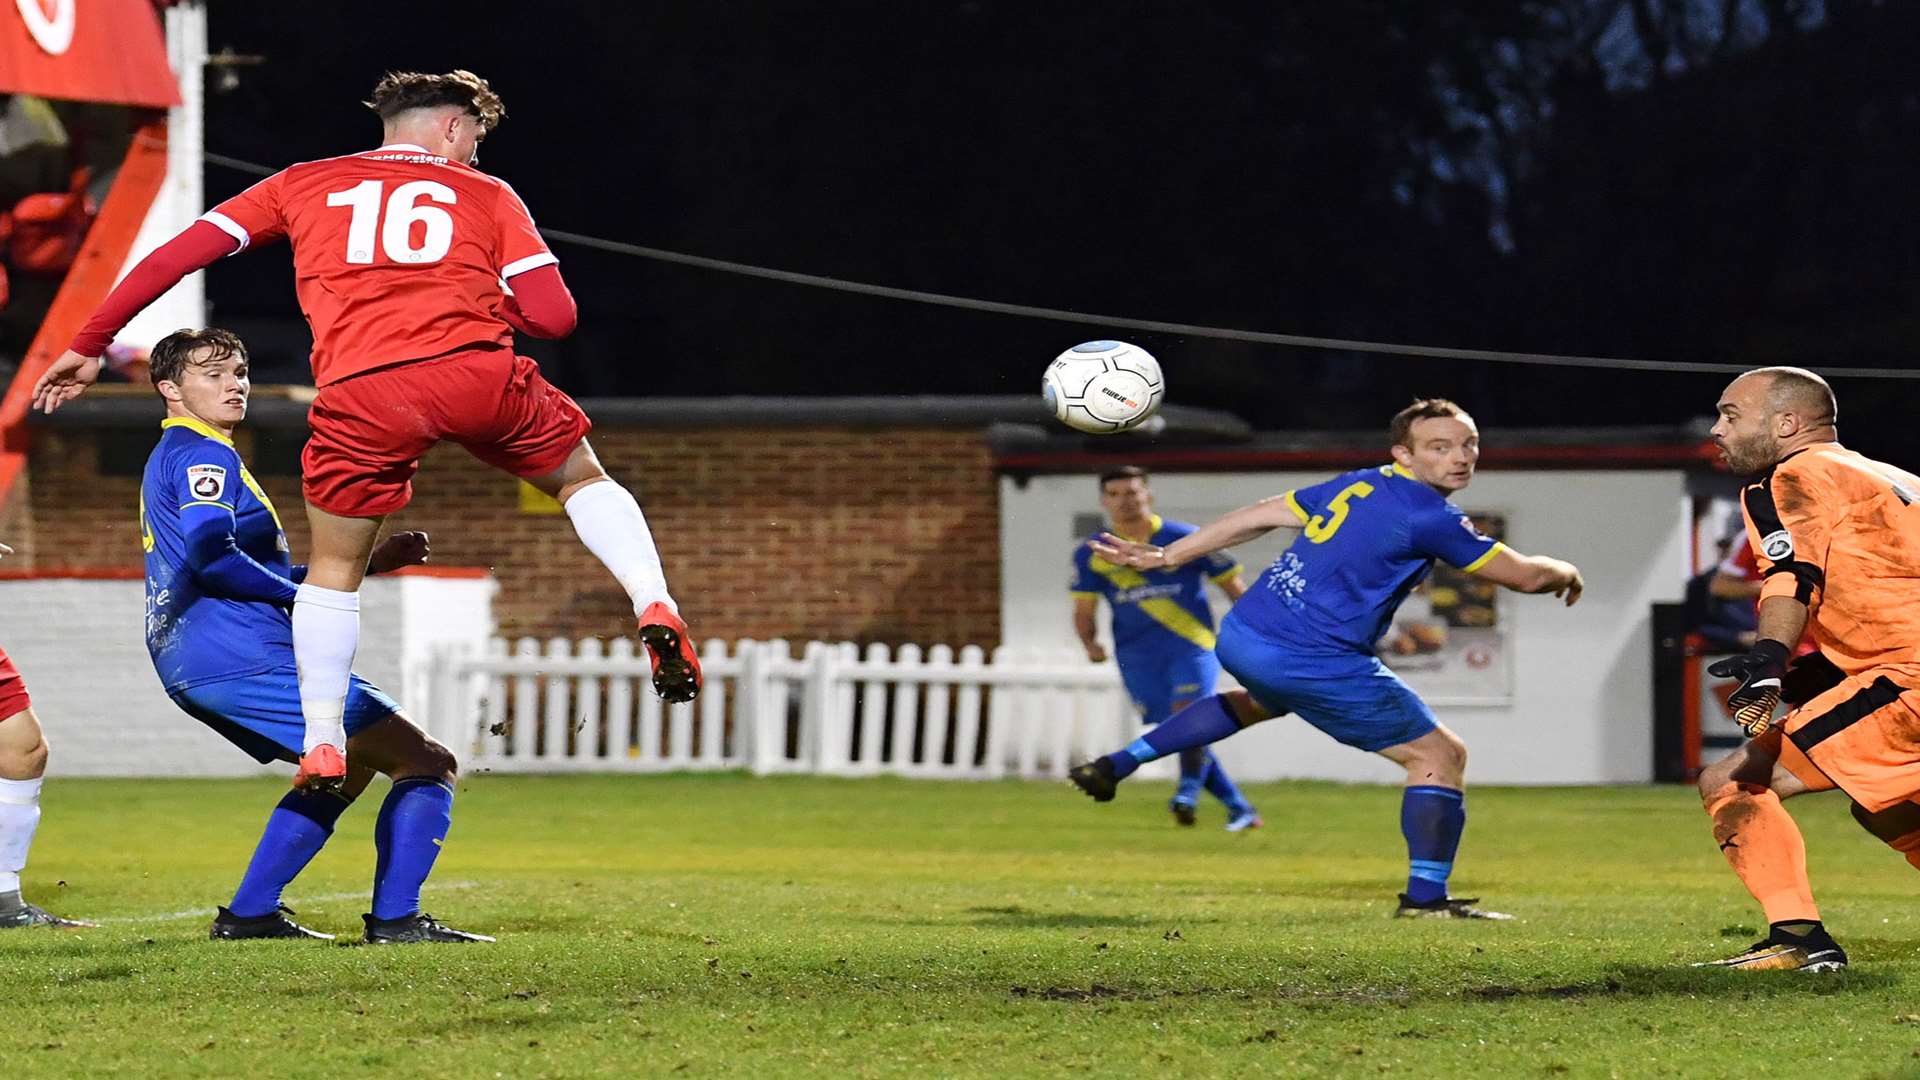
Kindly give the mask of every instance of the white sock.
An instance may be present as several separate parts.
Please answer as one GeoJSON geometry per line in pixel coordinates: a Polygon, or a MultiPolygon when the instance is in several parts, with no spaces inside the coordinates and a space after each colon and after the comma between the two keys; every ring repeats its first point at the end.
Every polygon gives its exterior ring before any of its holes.
{"type": "Polygon", "coordinates": [[[0,779],[0,894],[17,893],[20,886],[20,873],[25,867],[29,850],[41,815],[39,800],[42,778],[29,780],[0,779]]]}
{"type": "Polygon", "coordinates": [[[614,481],[598,481],[576,491],[563,505],[583,543],[595,557],[605,565],[630,595],[636,617],[654,602],[661,602],[677,613],[677,605],[669,593],[659,556],[641,509],[631,493],[614,481]]]}
{"type": "Polygon", "coordinates": [[[299,586],[292,614],[292,631],[301,706],[306,725],[302,754],[326,742],[345,753],[344,707],[359,634],[359,594],[303,584],[299,586]]]}

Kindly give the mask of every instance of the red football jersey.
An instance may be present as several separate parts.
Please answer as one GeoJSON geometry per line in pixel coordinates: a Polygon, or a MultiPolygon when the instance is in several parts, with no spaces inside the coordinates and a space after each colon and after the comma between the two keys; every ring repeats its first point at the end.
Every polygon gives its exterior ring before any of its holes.
{"type": "Polygon", "coordinates": [[[220,204],[202,218],[248,245],[286,236],[293,246],[297,297],[313,333],[312,367],[317,387],[378,367],[433,357],[461,347],[484,343],[513,344],[513,331],[500,315],[504,279],[557,261],[540,236],[525,205],[505,182],[414,145],[391,145],[367,152],[293,165],[220,204]]]}

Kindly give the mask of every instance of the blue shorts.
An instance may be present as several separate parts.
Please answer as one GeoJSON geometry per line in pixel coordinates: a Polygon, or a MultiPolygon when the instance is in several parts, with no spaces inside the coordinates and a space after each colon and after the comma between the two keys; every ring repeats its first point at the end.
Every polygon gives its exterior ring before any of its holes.
{"type": "Polygon", "coordinates": [[[1119,658],[1119,669],[1126,689],[1142,716],[1143,723],[1156,725],[1169,719],[1177,708],[1213,694],[1221,665],[1211,651],[1194,650],[1170,655],[1123,656],[1119,658]]]}
{"type": "MultiPolygon", "coordinates": [[[[297,760],[302,749],[306,730],[298,692],[297,669],[292,662],[264,673],[200,684],[169,694],[178,706],[262,763],[297,760]]],[[[345,706],[345,729],[349,737],[401,710],[393,699],[357,675],[351,675],[345,706]]]]}
{"type": "Polygon", "coordinates": [[[1292,711],[1337,741],[1371,753],[1410,741],[1437,729],[1437,720],[1429,707],[1390,669],[1375,656],[1360,654],[1333,656],[1311,655],[1294,652],[1230,621],[1222,627],[1216,651],[1221,663],[1261,705],[1277,714],[1292,711]]]}

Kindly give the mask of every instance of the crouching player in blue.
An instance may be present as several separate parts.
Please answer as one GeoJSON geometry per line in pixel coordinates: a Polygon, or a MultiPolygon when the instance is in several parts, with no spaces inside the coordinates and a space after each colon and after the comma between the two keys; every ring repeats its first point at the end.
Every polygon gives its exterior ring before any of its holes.
{"type": "MultiPolygon", "coordinates": [[[[246,351],[237,337],[222,329],[176,331],[152,349],[151,379],[168,406],[161,436],[147,463],[142,483],[141,534],[146,570],[146,638],[162,687],[182,709],[261,762],[299,760],[304,731],[292,642],[290,609],[305,568],[293,565],[276,510],[237,455],[231,436],[246,414],[250,389],[246,351]]],[[[281,900],[283,890],[325,844],[341,814],[380,772],[393,781],[375,824],[377,859],[371,913],[363,918],[368,943],[492,941],[444,926],[419,909],[419,894],[450,827],[457,766],[454,755],[415,726],[391,698],[356,675],[352,679],[345,717],[351,763],[344,782],[326,789],[301,775],[274,811],[231,904],[220,908],[210,930],[214,939],[332,937],[295,924],[281,900]]],[[[428,540],[423,533],[399,533],[376,549],[368,571],[376,574],[425,560],[428,540]]]]}
{"type": "Polygon", "coordinates": [[[1401,602],[1425,577],[1436,559],[1515,591],[1561,595],[1571,606],[1585,586],[1577,567],[1558,559],[1523,556],[1479,532],[1447,498],[1470,484],[1479,454],[1479,434],[1469,415],[1449,401],[1427,398],[1397,413],[1390,426],[1392,464],[1352,472],[1241,508],[1166,546],[1108,537],[1095,548],[1108,561],[1142,570],[1176,567],[1283,527],[1300,533],[1222,623],[1216,655],[1246,689],[1200,701],[1122,750],[1074,768],[1070,778],[1097,802],[1113,799],[1117,783],[1149,760],[1216,742],[1251,724],[1292,711],[1341,743],[1385,757],[1407,770],[1400,821],[1411,861],[1407,889],[1400,895],[1397,916],[1510,919],[1475,907],[1476,899],[1449,897],[1448,882],[1466,819],[1464,804],[1465,746],[1373,651],[1401,602]]]}
{"type": "MultiPolygon", "coordinates": [[[[1233,601],[1245,592],[1239,562],[1224,553],[1212,554],[1176,568],[1135,569],[1106,560],[1093,549],[1099,538],[1077,545],[1073,558],[1074,628],[1089,658],[1099,664],[1107,654],[1096,638],[1095,607],[1103,596],[1110,606],[1116,659],[1125,687],[1146,724],[1159,725],[1190,704],[1213,694],[1220,666],[1214,654],[1215,632],[1205,586],[1210,579],[1233,601]]],[[[1196,529],[1188,523],[1164,520],[1152,512],[1152,495],[1145,470],[1128,465],[1100,475],[1101,502],[1114,535],[1165,547],[1196,529]]],[[[1263,823],[1206,745],[1181,751],[1179,784],[1169,806],[1177,823],[1186,827],[1196,824],[1198,795],[1203,788],[1224,804],[1228,813],[1227,831],[1238,832],[1263,823]]]]}

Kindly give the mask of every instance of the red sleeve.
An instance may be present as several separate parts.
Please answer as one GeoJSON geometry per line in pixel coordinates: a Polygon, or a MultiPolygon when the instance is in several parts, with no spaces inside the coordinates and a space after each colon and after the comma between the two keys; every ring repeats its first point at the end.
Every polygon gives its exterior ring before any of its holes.
{"type": "Polygon", "coordinates": [[[496,252],[497,270],[503,280],[510,280],[529,271],[558,262],[539,233],[528,210],[511,187],[502,180],[495,210],[495,221],[498,237],[496,252]]]}
{"type": "Polygon", "coordinates": [[[568,336],[577,326],[577,307],[559,272],[557,265],[550,264],[521,273],[515,277],[505,298],[502,315],[516,330],[537,338],[556,339],[568,336]]]}
{"type": "Polygon", "coordinates": [[[235,239],[213,223],[200,219],[184,231],[151,253],[131,270],[94,313],[72,342],[71,350],[83,356],[98,357],[132,318],[186,276],[237,250],[235,239]]]}
{"type": "Polygon", "coordinates": [[[244,248],[255,242],[270,240],[286,234],[286,224],[281,205],[281,195],[286,173],[283,171],[265,179],[208,211],[201,219],[214,225],[235,239],[244,248]]]}

